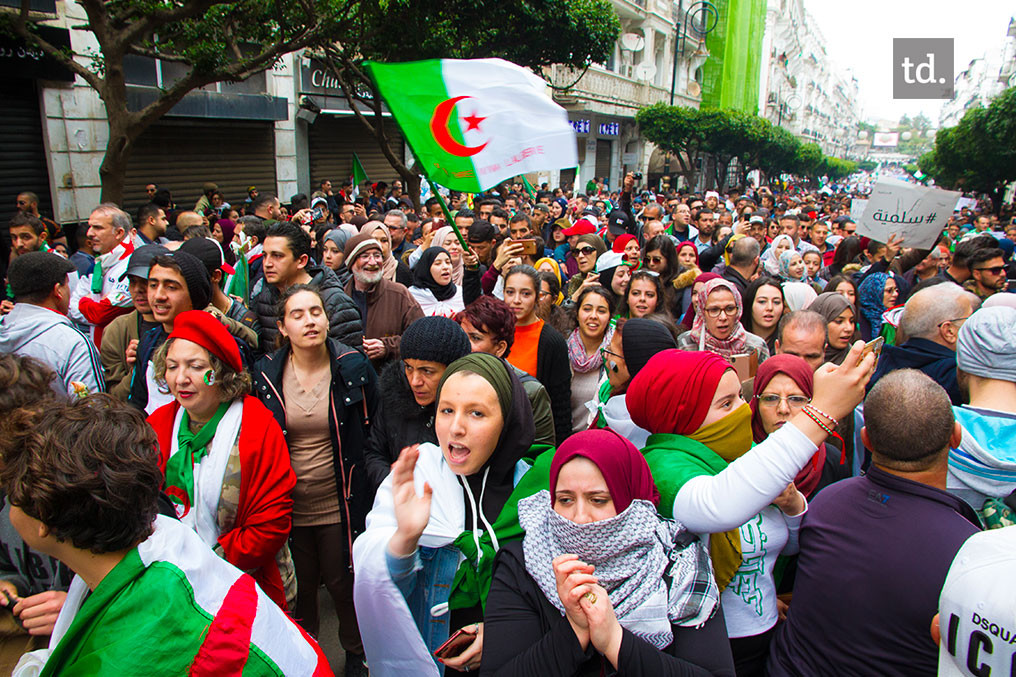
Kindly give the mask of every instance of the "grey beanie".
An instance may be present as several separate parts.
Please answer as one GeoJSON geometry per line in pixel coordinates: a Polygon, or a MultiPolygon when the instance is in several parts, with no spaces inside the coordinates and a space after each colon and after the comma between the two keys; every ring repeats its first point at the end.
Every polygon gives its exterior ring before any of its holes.
{"type": "Polygon", "coordinates": [[[976,312],[961,326],[957,343],[957,362],[959,369],[970,374],[991,379],[1016,382],[1016,309],[1009,307],[985,307],[976,312]]]}

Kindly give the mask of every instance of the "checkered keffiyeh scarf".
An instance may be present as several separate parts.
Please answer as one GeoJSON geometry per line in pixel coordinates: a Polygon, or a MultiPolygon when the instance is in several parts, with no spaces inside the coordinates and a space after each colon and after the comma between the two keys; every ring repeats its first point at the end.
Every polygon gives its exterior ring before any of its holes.
{"type": "Polygon", "coordinates": [[[519,520],[526,533],[523,542],[526,568],[549,601],[564,615],[564,608],[558,595],[552,562],[555,557],[567,553],[578,555],[580,560],[595,567],[595,576],[608,594],[618,620],[622,626],[659,649],[665,649],[673,640],[671,625],[698,626],[708,620],[717,608],[719,595],[705,546],[679,523],[659,517],[652,503],[638,499],[616,517],[588,524],[576,524],[554,511],[549,491],[544,490],[519,502],[519,520]]]}

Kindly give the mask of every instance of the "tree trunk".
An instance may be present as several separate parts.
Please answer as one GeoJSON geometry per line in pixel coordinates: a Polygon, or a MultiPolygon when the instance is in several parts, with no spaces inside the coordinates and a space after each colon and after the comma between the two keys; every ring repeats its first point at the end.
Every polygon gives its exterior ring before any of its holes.
{"type": "Polygon", "coordinates": [[[101,184],[100,202],[122,205],[125,185],[125,176],[127,164],[133,149],[133,143],[138,133],[131,133],[124,119],[126,111],[116,109],[107,104],[106,109],[109,131],[109,138],[106,151],[99,171],[101,184]]]}
{"type": "Polygon", "coordinates": [[[397,166],[396,170],[398,171],[404,182],[405,193],[411,198],[415,211],[419,214],[421,210],[421,175],[411,171],[404,167],[400,169],[397,166]]]}

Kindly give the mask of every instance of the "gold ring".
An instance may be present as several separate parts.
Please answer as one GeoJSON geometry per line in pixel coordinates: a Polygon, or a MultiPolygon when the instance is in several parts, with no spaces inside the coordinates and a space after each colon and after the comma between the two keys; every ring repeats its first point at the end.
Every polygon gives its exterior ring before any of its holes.
{"type": "Polygon", "coordinates": [[[597,597],[595,593],[591,591],[589,591],[582,596],[587,599],[590,604],[596,604],[597,600],[597,597]]]}

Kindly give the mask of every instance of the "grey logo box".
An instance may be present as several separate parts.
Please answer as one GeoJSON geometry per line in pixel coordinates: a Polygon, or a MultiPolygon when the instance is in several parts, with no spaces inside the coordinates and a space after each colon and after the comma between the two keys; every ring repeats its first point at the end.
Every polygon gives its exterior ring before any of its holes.
{"type": "Polygon", "coordinates": [[[954,97],[954,40],[950,38],[893,38],[893,99],[950,99],[954,97]]]}

